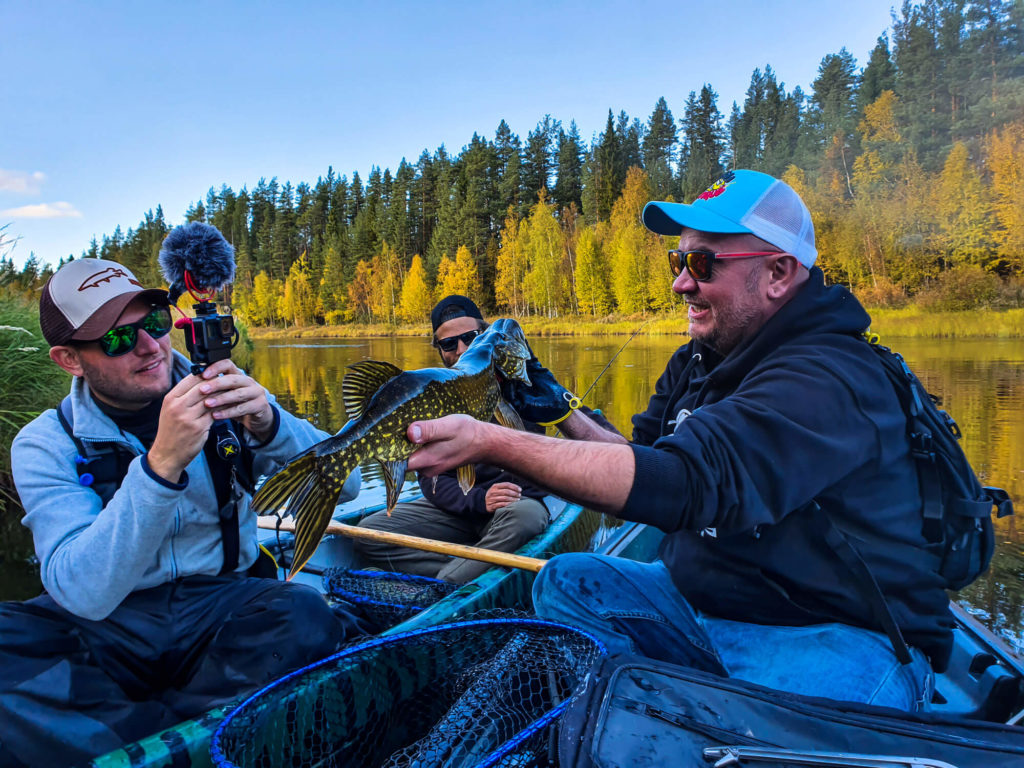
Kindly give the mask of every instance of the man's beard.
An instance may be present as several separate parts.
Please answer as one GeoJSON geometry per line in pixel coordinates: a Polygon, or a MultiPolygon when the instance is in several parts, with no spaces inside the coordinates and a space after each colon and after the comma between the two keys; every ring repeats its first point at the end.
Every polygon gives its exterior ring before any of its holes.
{"type": "Polygon", "coordinates": [[[170,372],[170,360],[164,359],[168,380],[158,385],[155,381],[153,386],[142,390],[137,383],[119,377],[107,369],[82,360],[83,376],[91,391],[103,401],[126,410],[132,410],[144,407],[155,400],[164,396],[171,389],[170,372]]]}
{"type": "Polygon", "coordinates": [[[759,266],[748,273],[745,286],[746,290],[742,297],[744,303],[714,306],[707,304],[696,305],[710,308],[713,321],[711,329],[707,331],[698,330],[694,332],[691,327],[690,337],[709,347],[723,357],[729,354],[745,337],[752,329],[752,323],[762,314],[754,301],[759,287],[757,278],[759,266]]]}

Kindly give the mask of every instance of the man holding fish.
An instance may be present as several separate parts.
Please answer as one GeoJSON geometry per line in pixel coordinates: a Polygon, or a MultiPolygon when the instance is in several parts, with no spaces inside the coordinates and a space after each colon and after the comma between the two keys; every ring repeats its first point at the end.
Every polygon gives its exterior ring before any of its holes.
{"type": "Polygon", "coordinates": [[[657,560],[647,564],[580,552],[556,557],[540,572],[533,598],[539,614],[577,624],[603,637],[612,652],[635,652],[796,693],[920,710],[930,701],[934,669],[943,670],[950,654],[953,622],[941,581],[922,562],[921,498],[901,405],[876,356],[861,337],[871,319],[845,287],[824,285],[809,211],[792,187],[763,173],[741,170],[727,173],[690,205],[650,202],[642,218],[651,231],[680,238],[668,255],[674,289],[687,303],[690,340],[671,357],[645,412],[635,416],[632,442],[569,410],[563,388],[535,359],[527,369],[530,385],[506,383],[502,394],[524,419],[546,421],[561,417],[565,440],[514,431],[459,415],[411,422],[406,435],[418,447],[408,465],[429,477],[468,462],[485,462],[508,468],[566,498],[619,517],[656,526],[667,533],[657,560]],[[826,540],[834,520],[856,533],[856,550],[871,569],[906,644],[901,653],[882,630],[886,622],[826,540]]]}
{"type": "MultiPolygon", "coordinates": [[[[64,264],[43,287],[39,320],[54,362],[73,376],[70,396],[55,410],[46,411],[21,430],[12,446],[13,474],[33,537],[45,594],[23,603],[0,603],[0,766],[77,764],[218,706],[334,651],[341,639],[364,630],[351,616],[331,610],[316,589],[276,581],[276,564],[260,571],[255,519],[242,477],[272,472],[295,453],[327,435],[279,407],[271,394],[227,359],[215,361],[198,374],[190,373],[190,361],[170,348],[171,310],[165,289],[145,289],[124,265],[101,259],[81,259],[64,264]],[[212,423],[232,419],[240,443],[219,456],[211,445],[212,423]],[[240,450],[243,462],[221,459],[240,450]],[[219,507],[220,488],[229,501],[219,507]]],[[[341,495],[348,500],[359,491],[358,471],[346,483],[341,495]]]]}
{"type": "MultiPolygon", "coordinates": [[[[397,504],[390,513],[383,511],[372,514],[360,522],[360,527],[476,546],[502,552],[514,552],[545,529],[550,515],[543,501],[546,491],[498,467],[478,463],[475,467],[475,484],[467,494],[462,491],[455,471],[446,472],[434,478],[419,476],[422,498],[397,504]]],[[[490,566],[483,562],[364,540],[355,540],[356,547],[366,564],[384,569],[464,583],[483,573],[490,566]]],[[[477,304],[463,295],[450,295],[438,302],[431,312],[432,342],[446,368],[452,368],[475,338],[487,328],[477,304]]]]}

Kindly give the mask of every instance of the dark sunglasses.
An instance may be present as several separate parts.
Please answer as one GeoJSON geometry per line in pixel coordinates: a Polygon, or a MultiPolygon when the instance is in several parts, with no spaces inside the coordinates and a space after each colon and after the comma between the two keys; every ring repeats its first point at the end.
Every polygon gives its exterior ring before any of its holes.
{"type": "Polygon", "coordinates": [[[456,350],[460,341],[468,347],[476,337],[482,333],[480,329],[464,332],[458,335],[435,340],[435,346],[445,352],[451,352],[456,350]]]}
{"type": "Polygon", "coordinates": [[[156,306],[147,315],[134,323],[117,326],[111,329],[96,341],[106,356],[115,357],[129,353],[136,347],[138,340],[138,330],[145,330],[148,335],[155,340],[163,337],[172,329],[171,313],[169,307],[163,306],[156,306]]]}
{"type": "Polygon", "coordinates": [[[718,253],[709,250],[699,249],[684,251],[673,249],[668,251],[669,264],[673,275],[678,277],[685,267],[695,281],[702,282],[711,280],[712,274],[712,266],[717,259],[734,258],[746,258],[759,256],[778,255],[779,252],[740,252],[718,253]]]}

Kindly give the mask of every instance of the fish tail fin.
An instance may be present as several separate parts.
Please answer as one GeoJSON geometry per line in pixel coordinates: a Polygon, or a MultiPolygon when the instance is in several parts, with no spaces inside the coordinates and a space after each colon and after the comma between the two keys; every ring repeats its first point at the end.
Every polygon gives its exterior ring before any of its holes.
{"type": "MultiPolygon", "coordinates": [[[[321,476],[317,454],[307,453],[295,458],[265,482],[252,501],[252,508],[258,513],[279,510],[287,504],[287,510],[295,519],[295,546],[287,580],[291,580],[305,565],[315,552],[337,504],[342,489],[341,485],[321,476]]],[[[347,477],[349,472],[343,471],[342,478],[347,477]]]]}
{"type": "Polygon", "coordinates": [[[308,479],[310,475],[317,475],[316,456],[313,452],[306,452],[293,459],[264,483],[253,497],[251,503],[253,510],[259,514],[278,511],[299,489],[308,479]]]}
{"type": "Polygon", "coordinates": [[[318,480],[317,476],[311,475],[306,482],[297,492],[292,502],[295,518],[295,545],[287,580],[290,581],[306,564],[315,552],[332,517],[340,494],[340,489],[332,492],[328,486],[318,480]]]}

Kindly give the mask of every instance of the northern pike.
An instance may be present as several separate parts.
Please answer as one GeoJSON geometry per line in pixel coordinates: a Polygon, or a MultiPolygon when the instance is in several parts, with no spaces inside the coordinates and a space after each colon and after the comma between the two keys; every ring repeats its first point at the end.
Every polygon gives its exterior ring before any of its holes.
{"type": "MultiPolygon", "coordinates": [[[[452,368],[428,368],[405,372],[388,362],[366,360],[350,365],[342,383],[343,400],[349,420],[339,432],[292,458],[283,468],[269,478],[252,499],[252,507],[259,515],[285,509],[295,517],[295,547],[289,580],[303,568],[316,549],[334,511],[346,477],[363,461],[374,459],[381,464],[385,481],[388,513],[395,506],[404,483],[409,456],[418,446],[407,440],[406,430],[413,421],[439,418],[451,414],[467,414],[485,422],[494,416],[502,425],[522,429],[522,420],[511,406],[501,398],[498,377],[530,385],[525,366],[531,355],[522,331],[514,319],[499,319],[477,336],[452,368]]],[[[476,480],[472,464],[459,467],[456,473],[463,492],[468,493],[476,480]]]]}

